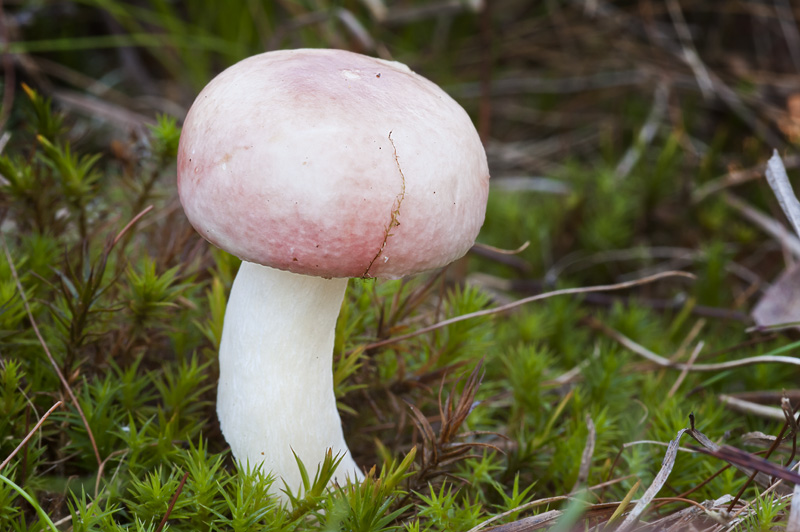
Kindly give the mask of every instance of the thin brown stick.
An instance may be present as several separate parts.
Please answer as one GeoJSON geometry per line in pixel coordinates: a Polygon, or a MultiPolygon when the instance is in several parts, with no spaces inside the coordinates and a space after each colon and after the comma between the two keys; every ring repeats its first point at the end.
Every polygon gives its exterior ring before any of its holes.
{"type": "MultiPolygon", "coordinates": [[[[760,471],[755,468],[752,473],[736,495],[728,508],[728,512],[731,512],[743,493],[752,482],[760,471]]],[[[763,458],[766,460],[780,444],[785,432],[789,426],[789,422],[785,422],[778,436],[769,449],[768,449],[763,458]]]]}
{"type": "Polygon", "coordinates": [[[693,365],[702,349],[704,346],[704,342],[700,341],[692,352],[687,362],[687,367],[683,369],[676,380],[668,393],[667,397],[669,398],[673,397],[688,374],[689,368],[693,365]]]}
{"type": "Polygon", "coordinates": [[[0,472],[11,460],[27,443],[54,410],[63,404],[63,401],[59,400],[46,412],[20,443],[0,465],[0,472]]]}
{"type": "Polygon", "coordinates": [[[119,455],[123,455],[129,452],[129,449],[118,449],[118,450],[111,452],[103,461],[100,465],[97,472],[95,482],[94,499],[97,500],[99,493],[100,481],[103,475],[105,467],[109,460],[119,455]]]}
{"type": "Polygon", "coordinates": [[[119,232],[111,243],[111,247],[117,244],[119,240],[123,237],[126,232],[146,214],[153,209],[153,205],[149,205],[138,214],[121,230],[119,232]]]}
{"type": "Polygon", "coordinates": [[[530,246],[530,241],[528,240],[516,249],[505,249],[492,246],[487,244],[475,243],[472,248],[472,251],[476,249],[490,251],[493,253],[504,255],[516,255],[520,253],[526,249],[530,246]]]}
{"type": "Polygon", "coordinates": [[[167,520],[173,509],[181,492],[186,481],[190,473],[187,471],[182,478],[178,487],[169,505],[165,514],[154,532],[161,532],[165,525],[167,520]]]}
{"type": "MultiPolygon", "coordinates": [[[[692,493],[706,485],[729,468],[734,467],[730,464],[727,464],[721,468],[700,483],[695,486],[684,492],[679,494],[677,497],[681,498],[685,498],[692,493]]],[[[668,503],[664,503],[653,507],[653,511],[657,511],[663,506],[668,503]]]]}
{"type": "Polygon", "coordinates": [[[653,502],[662,502],[666,503],[673,502],[681,502],[690,504],[698,508],[704,512],[709,510],[696,501],[678,496],[674,497],[658,497],[653,499],[653,502]]]}
{"type": "Polygon", "coordinates": [[[51,353],[42,335],[34,318],[28,301],[14,264],[4,235],[0,235],[5,255],[30,322],[39,341],[53,368],[81,418],[89,438],[99,467],[102,462],[97,445],[90,426],[86,417],[74,393],[51,353]]]}
{"type": "MultiPolygon", "coordinates": [[[[105,458],[100,466],[96,475],[94,497],[86,506],[86,510],[91,509],[93,505],[99,501],[99,488],[100,480],[103,475],[105,466],[109,460],[119,455],[123,455],[128,453],[130,449],[119,449],[111,453],[105,458]]],[[[63,518],[53,523],[58,527],[72,520],[73,516],[72,515],[68,515],[63,518]]]]}
{"type": "Polygon", "coordinates": [[[678,271],[668,271],[642,278],[637,280],[608,285],[602,285],[580,288],[563,289],[535,295],[493,308],[474,312],[451,318],[406,334],[365,345],[365,349],[371,349],[399,342],[440,329],[449,325],[470,319],[504,312],[532,302],[541,300],[556,296],[619,290],[653,282],[668,277],[682,277],[692,279],[697,278],[690,273],[678,271]]]}

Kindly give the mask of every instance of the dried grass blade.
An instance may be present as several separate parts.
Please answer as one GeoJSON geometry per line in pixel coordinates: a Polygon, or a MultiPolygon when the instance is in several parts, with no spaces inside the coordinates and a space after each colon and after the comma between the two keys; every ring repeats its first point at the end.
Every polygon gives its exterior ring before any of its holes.
{"type": "Polygon", "coordinates": [[[359,42],[360,46],[367,50],[372,51],[376,50],[376,45],[375,41],[367,29],[361,23],[351,11],[343,8],[336,9],[336,16],[354,38],[359,42]]]}
{"type": "Polygon", "coordinates": [[[764,214],[750,205],[746,202],[730,193],[727,192],[722,195],[725,203],[736,210],[751,222],[777,240],[790,252],[796,257],[800,257],[800,240],[780,222],[764,214]]]}
{"type": "MultiPolygon", "coordinates": [[[[752,476],[754,481],[763,487],[768,487],[773,483],[771,477],[785,478],[783,476],[776,474],[776,470],[786,471],[795,476],[800,480],[800,476],[752,454],[727,446],[721,446],[713,442],[701,432],[695,429],[690,429],[688,434],[704,447],[700,451],[723,460],[734,466],[745,475],[752,476]]],[[[788,487],[782,486],[775,490],[784,495],[790,491],[788,487]]]]}
{"type": "Polygon", "coordinates": [[[0,465],[0,472],[10,461],[24,446],[54,410],[63,404],[63,401],[59,400],[46,412],[20,443],[7,457],[0,465]]]}
{"type": "Polygon", "coordinates": [[[725,394],[720,394],[718,397],[725,405],[735,410],[745,413],[776,421],[784,421],[785,417],[782,411],[778,408],[760,404],[745,400],[725,394]]]}
{"type": "Polygon", "coordinates": [[[641,480],[637,480],[635,484],[631,488],[622,501],[621,501],[616,509],[606,523],[606,527],[611,524],[621,516],[627,508],[636,492],[639,488],[641,484],[641,480]]]}
{"type": "Polygon", "coordinates": [[[481,360],[467,379],[462,392],[454,409],[452,405],[452,399],[455,393],[454,391],[448,396],[447,405],[447,418],[443,418],[443,424],[440,434],[440,443],[446,443],[456,436],[459,429],[471,411],[474,405],[474,398],[481,383],[485,372],[482,370],[483,360],[481,360]]]}
{"type": "Polygon", "coordinates": [[[704,341],[700,341],[692,352],[686,364],[688,366],[683,369],[673,384],[668,393],[667,396],[669,398],[673,397],[688,374],[689,368],[693,365],[704,345],[704,341]]]}
{"type": "Polygon", "coordinates": [[[572,494],[588,481],[591,463],[594,452],[596,441],[596,429],[593,421],[588,414],[585,419],[585,420],[588,431],[587,440],[582,454],[578,477],[571,491],[572,494]]]}
{"type": "MultiPolygon", "coordinates": [[[[372,349],[406,340],[447,326],[456,323],[470,319],[505,312],[532,302],[563,295],[571,295],[587,293],[620,290],[649,283],[669,277],[681,277],[695,280],[696,276],[690,273],[681,271],[667,271],[632,281],[628,281],[609,285],[601,285],[579,288],[573,288],[557,290],[528,297],[503,305],[494,308],[486,309],[454,317],[417,330],[410,333],[367,344],[364,349],[372,349]]],[[[800,241],[797,248],[800,249],[800,241]]]]}
{"type": "Polygon", "coordinates": [[[800,532],[800,484],[795,484],[793,491],[791,509],[786,525],[785,532],[800,532]]]}
{"type": "Polygon", "coordinates": [[[675,0],[667,0],[666,4],[676,30],[682,51],[681,57],[691,69],[703,96],[706,100],[710,100],[714,94],[714,84],[705,65],[702,61],[694,45],[691,31],[685,19],[679,3],[675,0]]]}
{"type": "Polygon", "coordinates": [[[617,532],[624,532],[631,529],[637,522],[641,515],[650,503],[665,484],[674,466],[678,451],[680,439],[689,429],[681,429],[677,434],[675,439],[669,442],[668,447],[663,460],[661,469],[651,484],[619,527],[617,532]]]}
{"type": "Polygon", "coordinates": [[[742,441],[747,444],[753,444],[758,445],[771,446],[777,438],[773,435],[764,434],[763,432],[759,431],[754,431],[745,433],[741,437],[742,441]]]}
{"type": "Polygon", "coordinates": [[[126,225],[116,236],[111,243],[110,248],[116,245],[126,232],[134,225],[144,216],[154,208],[153,205],[150,205],[145,208],[132,219],[126,225]]]}
{"type": "Polygon", "coordinates": [[[773,155],[768,162],[765,174],[768,182],[774,193],[781,207],[798,235],[800,235],[800,203],[795,195],[782,160],[779,155],[777,150],[774,150],[773,155]]]}
{"type": "MultiPolygon", "coordinates": [[[[417,407],[410,403],[406,402],[412,413],[412,418],[415,424],[423,435],[424,443],[424,448],[428,450],[431,455],[431,463],[437,463],[437,454],[435,441],[436,441],[435,433],[430,423],[424,415],[417,407]]],[[[423,461],[428,459],[427,453],[423,453],[423,461]]]]}
{"type": "Polygon", "coordinates": [[[559,510],[551,510],[537,515],[521,519],[517,521],[492,528],[490,532],[526,532],[542,528],[548,525],[555,520],[562,516],[563,512],[559,510]]]}
{"type": "MultiPolygon", "coordinates": [[[[710,195],[714,194],[728,188],[746,183],[762,177],[767,167],[767,163],[762,163],[745,169],[733,170],[723,175],[705,183],[700,186],[692,192],[692,202],[696,203],[701,201],[710,195]]],[[[788,155],[783,161],[785,167],[790,168],[797,168],[800,163],[800,156],[794,155],[788,155]]]]}
{"type": "Polygon", "coordinates": [[[516,255],[520,253],[526,249],[530,246],[530,239],[515,249],[505,249],[488,245],[489,244],[476,243],[473,245],[473,249],[479,249],[502,255],[516,255]]]}
{"type": "Polygon", "coordinates": [[[616,167],[615,172],[620,180],[628,176],[639,161],[644,153],[646,148],[650,145],[660,127],[668,107],[670,88],[667,83],[662,82],[658,84],[654,94],[653,103],[650,112],[635,141],[632,146],[628,149],[616,167]]]}
{"type": "Polygon", "coordinates": [[[591,325],[609,336],[628,349],[661,367],[683,370],[706,372],[724,370],[762,363],[776,363],[800,366],[800,358],[788,356],[770,355],[763,355],[714,364],[691,364],[673,363],[668,359],[653,352],[629,338],[610,328],[595,318],[588,318],[591,325]]]}
{"type": "Polygon", "coordinates": [[[484,442],[466,442],[464,443],[450,443],[446,444],[446,449],[458,449],[465,448],[470,449],[475,447],[479,447],[485,449],[491,450],[497,452],[501,454],[507,454],[497,446],[493,444],[484,442]]]}
{"type": "Polygon", "coordinates": [[[788,469],[755,455],[730,446],[724,445],[715,451],[707,451],[707,454],[714,456],[741,468],[748,468],[759,472],[755,479],[758,483],[758,476],[762,474],[766,477],[767,485],[771,484],[769,477],[777,478],[798,484],[800,484],[800,475],[788,469]]]}

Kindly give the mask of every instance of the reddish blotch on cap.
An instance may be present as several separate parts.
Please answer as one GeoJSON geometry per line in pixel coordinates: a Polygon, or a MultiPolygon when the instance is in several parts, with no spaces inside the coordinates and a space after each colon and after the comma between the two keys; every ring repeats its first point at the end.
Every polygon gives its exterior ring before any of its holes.
{"type": "Polygon", "coordinates": [[[467,253],[483,223],[490,176],[483,147],[467,112],[438,86],[400,64],[339,50],[302,49],[264,53],[244,60],[223,71],[203,89],[189,111],[182,130],[178,158],[178,185],[181,202],[192,225],[209,242],[247,261],[302,274],[326,277],[398,277],[443,266],[467,253]]]}

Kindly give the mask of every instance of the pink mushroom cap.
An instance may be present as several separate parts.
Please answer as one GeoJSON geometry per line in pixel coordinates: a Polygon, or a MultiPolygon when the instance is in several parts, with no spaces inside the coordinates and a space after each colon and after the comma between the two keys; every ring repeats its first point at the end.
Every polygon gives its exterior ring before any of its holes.
{"type": "Polygon", "coordinates": [[[178,158],[178,185],[181,202],[192,225],[207,241],[248,261],[296,273],[326,277],[375,277],[396,278],[446,265],[464,255],[472,245],[484,220],[490,178],[484,149],[470,119],[462,107],[436,85],[400,64],[339,50],[301,49],[266,53],[245,59],[222,72],[203,89],[190,109],[182,130],[178,158]]]}

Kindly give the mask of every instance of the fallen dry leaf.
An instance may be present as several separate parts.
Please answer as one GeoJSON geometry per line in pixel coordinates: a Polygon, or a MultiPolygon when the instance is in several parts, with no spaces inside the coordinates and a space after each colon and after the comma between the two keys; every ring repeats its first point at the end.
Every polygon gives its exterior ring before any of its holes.
{"type": "Polygon", "coordinates": [[[766,291],[753,309],[751,314],[756,324],[762,327],[770,327],[785,324],[800,322],[800,263],[795,263],[782,273],[777,279],[766,291]]]}

